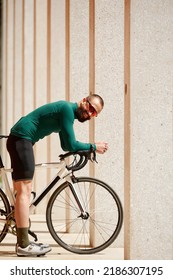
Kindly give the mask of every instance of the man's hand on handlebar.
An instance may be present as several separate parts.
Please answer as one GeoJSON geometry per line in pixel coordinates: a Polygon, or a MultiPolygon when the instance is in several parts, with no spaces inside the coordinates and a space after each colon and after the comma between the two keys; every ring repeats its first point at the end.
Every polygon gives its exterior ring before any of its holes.
{"type": "Polygon", "coordinates": [[[97,142],[95,143],[96,147],[96,152],[100,154],[104,154],[108,149],[108,143],[106,142],[97,142]]]}

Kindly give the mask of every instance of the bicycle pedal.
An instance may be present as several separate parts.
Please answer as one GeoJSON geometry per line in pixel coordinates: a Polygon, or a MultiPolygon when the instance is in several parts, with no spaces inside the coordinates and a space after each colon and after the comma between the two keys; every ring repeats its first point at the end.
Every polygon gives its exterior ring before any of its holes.
{"type": "Polygon", "coordinates": [[[30,230],[28,230],[28,233],[33,237],[35,242],[38,241],[37,235],[32,231],[30,230]]]}

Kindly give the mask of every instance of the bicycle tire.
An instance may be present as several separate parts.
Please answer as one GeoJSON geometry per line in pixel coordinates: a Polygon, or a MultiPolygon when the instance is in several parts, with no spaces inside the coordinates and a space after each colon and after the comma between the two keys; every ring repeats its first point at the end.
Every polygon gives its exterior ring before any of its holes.
{"type": "Polygon", "coordinates": [[[65,182],[55,190],[49,200],[46,211],[46,219],[48,228],[50,233],[56,242],[65,249],[73,253],[80,254],[93,254],[103,250],[112,244],[117,237],[121,229],[123,221],[123,210],[121,202],[118,196],[110,186],[103,182],[97,179],[88,177],[80,177],[75,179],[74,187],[78,190],[78,194],[89,216],[85,219],[81,218],[79,209],[76,205],[76,202],[70,190],[69,183],[65,182]],[[94,202],[94,208],[92,205],[94,202]],[[93,241],[93,236],[95,237],[93,241]]]}
{"type": "Polygon", "coordinates": [[[2,242],[2,241],[5,237],[8,232],[8,226],[6,222],[5,224],[5,220],[7,220],[7,218],[11,211],[10,209],[10,205],[6,195],[3,191],[4,190],[0,189],[0,242],[2,242]]]}

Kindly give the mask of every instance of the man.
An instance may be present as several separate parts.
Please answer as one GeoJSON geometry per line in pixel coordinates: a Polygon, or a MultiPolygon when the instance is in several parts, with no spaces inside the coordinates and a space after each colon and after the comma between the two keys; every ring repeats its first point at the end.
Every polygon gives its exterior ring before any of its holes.
{"type": "Polygon", "coordinates": [[[13,181],[14,189],[16,193],[15,217],[17,228],[17,240],[16,251],[18,256],[42,255],[50,251],[52,249],[47,245],[34,243],[29,241],[28,233],[29,221],[29,206],[32,187],[32,182],[35,164],[33,150],[33,146],[37,141],[54,132],[59,134],[61,146],[64,151],[69,151],[88,150],[92,147],[97,152],[102,154],[108,150],[108,144],[104,142],[88,143],[80,142],[76,140],[73,128],[74,120],[76,119],[81,122],[83,122],[97,116],[103,108],[104,104],[103,99],[98,95],[94,94],[85,98],[81,101],[77,103],[73,103],[65,101],[60,101],[47,104],[38,108],[24,117],[22,117],[12,128],[7,143],[7,147],[11,160],[11,166],[13,169],[12,177],[13,181]]]}

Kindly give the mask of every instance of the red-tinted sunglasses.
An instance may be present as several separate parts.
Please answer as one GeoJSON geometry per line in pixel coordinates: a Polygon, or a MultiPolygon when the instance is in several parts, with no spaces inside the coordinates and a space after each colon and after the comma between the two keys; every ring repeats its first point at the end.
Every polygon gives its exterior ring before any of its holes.
{"type": "Polygon", "coordinates": [[[92,117],[97,117],[97,112],[90,102],[87,100],[87,102],[89,106],[88,113],[89,111],[90,115],[94,116],[92,117]]]}

